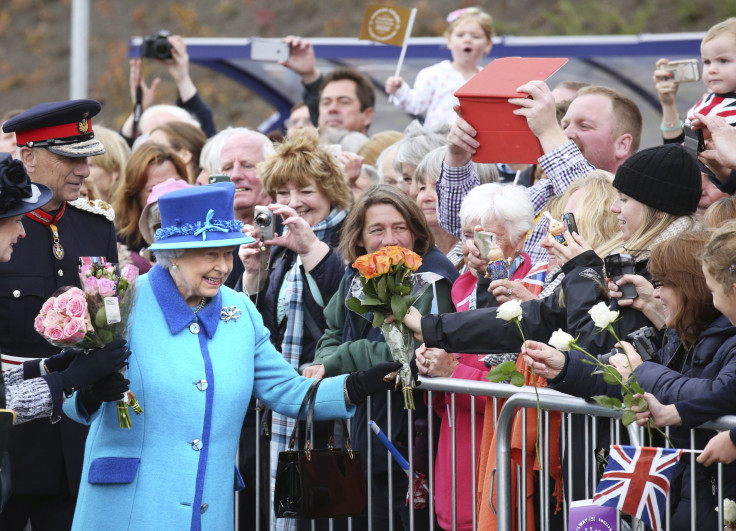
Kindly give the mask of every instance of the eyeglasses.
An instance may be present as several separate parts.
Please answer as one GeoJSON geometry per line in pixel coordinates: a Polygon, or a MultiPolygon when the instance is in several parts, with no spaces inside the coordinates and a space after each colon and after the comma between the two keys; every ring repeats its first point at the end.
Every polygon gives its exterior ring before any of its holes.
{"type": "Polygon", "coordinates": [[[663,287],[663,282],[659,280],[655,279],[651,279],[650,282],[654,289],[658,289],[662,287],[663,287]]]}

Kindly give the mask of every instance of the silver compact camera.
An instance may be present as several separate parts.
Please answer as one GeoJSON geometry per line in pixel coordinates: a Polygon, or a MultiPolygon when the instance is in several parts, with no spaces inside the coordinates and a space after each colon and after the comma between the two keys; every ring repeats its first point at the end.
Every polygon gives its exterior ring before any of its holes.
{"type": "Polygon", "coordinates": [[[273,212],[270,211],[267,206],[259,206],[255,206],[254,220],[254,224],[262,240],[271,240],[274,236],[274,225],[273,212]]]}

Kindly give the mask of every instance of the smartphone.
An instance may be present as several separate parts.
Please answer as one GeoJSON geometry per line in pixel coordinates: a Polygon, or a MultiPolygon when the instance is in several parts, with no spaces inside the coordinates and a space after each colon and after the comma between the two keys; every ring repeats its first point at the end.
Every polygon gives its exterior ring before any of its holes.
{"type": "Polygon", "coordinates": [[[263,241],[273,239],[274,235],[274,225],[273,212],[270,211],[267,206],[256,205],[254,215],[254,224],[260,236],[263,241]]]}
{"type": "Polygon", "coordinates": [[[681,82],[694,82],[700,80],[701,77],[699,61],[696,59],[688,59],[690,60],[672,61],[661,66],[661,69],[667,71],[672,81],[681,82]]]}
{"type": "Polygon", "coordinates": [[[208,184],[209,183],[210,184],[222,182],[230,182],[231,180],[229,176],[225,174],[213,174],[209,176],[208,184]]]}
{"type": "Polygon", "coordinates": [[[565,224],[568,232],[572,234],[573,233],[578,233],[578,229],[576,223],[575,218],[573,213],[564,213],[563,216],[563,221],[565,224]]]}
{"type": "Polygon", "coordinates": [[[277,39],[254,39],[251,40],[250,49],[250,58],[255,61],[276,62],[289,60],[290,55],[290,48],[288,44],[284,43],[277,39]]]}

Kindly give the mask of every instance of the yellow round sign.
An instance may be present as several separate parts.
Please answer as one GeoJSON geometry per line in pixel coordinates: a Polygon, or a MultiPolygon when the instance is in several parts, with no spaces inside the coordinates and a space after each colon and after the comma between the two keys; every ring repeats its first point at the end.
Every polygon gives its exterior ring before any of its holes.
{"type": "Polygon", "coordinates": [[[373,40],[382,41],[390,40],[396,36],[401,26],[401,19],[398,13],[393,9],[389,7],[385,7],[377,10],[371,15],[368,25],[368,30],[373,40]]]}

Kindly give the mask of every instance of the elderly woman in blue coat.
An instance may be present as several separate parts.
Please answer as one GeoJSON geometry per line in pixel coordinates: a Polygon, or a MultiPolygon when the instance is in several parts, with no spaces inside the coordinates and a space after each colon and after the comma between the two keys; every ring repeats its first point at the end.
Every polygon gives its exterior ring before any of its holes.
{"type": "MultiPolygon", "coordinates": [[[[131,430],[119,429],[115,403],[101,401],[91,393],[78,393],[64,405],[66,414],[81,423],[90,424],[82,480],[72,529],[201,529],[224,530],[233,528],[233,491],[242,483],[235,462],[240,429],[251,394],[282,414],[296,416],[311,381],[297,373],[274,348],[258,312],[247,297],[222,285],[231,271],[235,246],[253,241],[241,232],[242,224],[233,218],[234,185],[227,182],[175,191],[158,198],[162,224],[150,249],[157,251],[157,265],[139,280],[128,339],[131,352],[127,376],[144,412],[133,418],[131,430]]],[[[355,407],[369,394],[392,385],[383,381],[383,375],[396,369],[397,364],[389,363],[365,371],[326,380],[318,389],[316,419],[351,417],[355,407]]]]}

